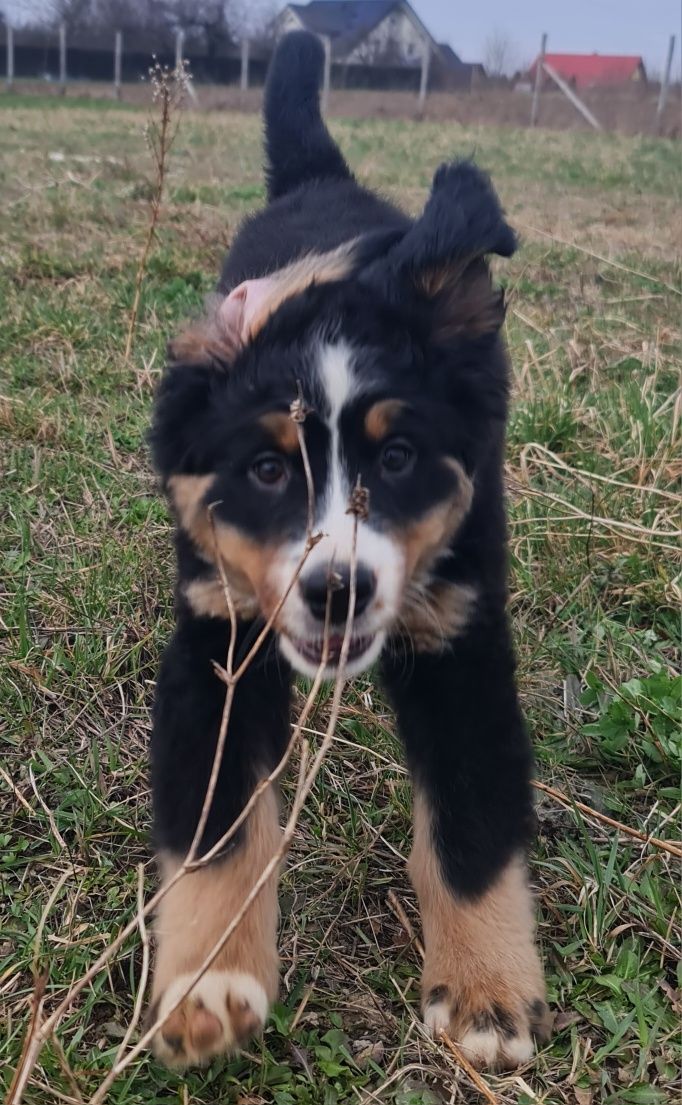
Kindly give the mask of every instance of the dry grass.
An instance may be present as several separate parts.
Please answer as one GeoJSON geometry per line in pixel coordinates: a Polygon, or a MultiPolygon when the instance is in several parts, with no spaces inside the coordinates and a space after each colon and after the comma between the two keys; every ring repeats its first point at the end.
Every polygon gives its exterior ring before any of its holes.
{"type": "MultiPolygon", "coordinates": [[[[369,121],[337,123],[336,132],[359,175],[416,210],[439,159],[473,149],[494,178],[526,246],[504,273],[512,300],[507,329],[514,364],[515,400],[509,443],[512,603],[524,703],[535,734],[540,781],[580,807],[538,790],[540,830],[533,868],[557,1034],[532,1067],[485,1083],[499,1103],[654,1103],[678,1100],[677,857],[648,839],[675,840],[678,796],[676,650],[679,635],[680,295],[677,150],[669,142],[420,125],[369,121]],[[645,836],[648,843],[612,827],[614,821],[645,836]]],[[[172,571],[168,521],[149,470],[143,439],[165,339],[207,291],[238,220],[262,199],[256,118],[218,114],[185,120],[170,167],[167,204],[143,292],[135,357],[127,364],[123,351],[150,191],[140,114],[128,109],[0,102],[3,129],[0,282],[5,324],[0,335],[3,516],[0,520],[2,696],[0,991],[5,1028],[0,1079],[8,1085],[28,1025],[36,978],[41,979],[48,1013],[137,912],[139,863],[152,891],[146,763],[150,695],[160,648],[169,633],[172,571]]],[[[378,1101],[406,1105],[485,1100],[448,1050],[423,1036],[417,1017],[418,917],[403,867],[409,844],[409,789],[389,715],[370,677],[356,683],[341,708],[336,737],[297,825],[282,888],[283,998],[264,1040],[248,1055],[181,1078],[161,1070],[145,1053],[111,1087],[109,1101],[308,1105],[378,1101]]],[[[35,1069],[24,1098],[31,1105],[88,1100],[109,1072],[132,1014],[141,972],[140,940],[132,935],[117,958],[84,989],[35,1069]]],[[[304,727],[314,754],[327,728],[332,704],[325,695],[304,727]]],[[[299,761],[284,792],[292,800],[299,761]]]]}
{"type": "MultiPolygon", "coordinates": [[[[424,109],[420,108],[416,92],[410,91],[332,88],[328,110],[332,117],[355,119],[422,119],[451,123],[456,126],[529,127],[531,100],[530,93],[492,85],[429,94],[424,109]]],[[[656,133],[656,115],[659,90],[655,83],[648,87],[636,86],[589,90],[579,93],[605,130],[631,135],[656,133]]],[[[237,85],[196,84],[196,106],[202,111],[260,112],[263,87],[253,87],[243,92],[237,85]]],[[[539,121],[542,127],[561,131],[590,132],[590,124],[548,80],[542,94],[539,121]]],[[[104,82],[77,81],[67,87],[66,97],[76,100],[111,100],[113,87],[104,82]]],[[[679,87],[672,86],[661,124],[661,133],[669,138],[680,138],[680,102],[679,87]]],[[[51,87],[43,81],[22,79],[16,86],[21,95],[61,96],[60,86],[51,87]]],[[[122,98],[125,103],[140,106],[148,100],[149,92],[144,83],[136,82],[123,85],[122,98]]]]}

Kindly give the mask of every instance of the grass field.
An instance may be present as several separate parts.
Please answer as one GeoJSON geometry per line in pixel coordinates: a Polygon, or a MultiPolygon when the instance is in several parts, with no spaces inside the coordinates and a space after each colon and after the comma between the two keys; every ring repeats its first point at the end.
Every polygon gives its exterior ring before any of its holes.
{"type": "MultiPolygon", "coordinates": [[[[508,337],[516,382],[508,454],[513,617],[523,700],[534,733],[538,780],[569,798],[569,805],[538,789],[539,834],[531,866],[556,1032],[535,1063],[518,1073],[485,1079],[499,1103],[655,1105],[680,1100],[678,863],[666,849],[620,832],[594,814],[665,841],[678,837],[680,686],[675,677],[679,631],[680,421],[681,146],[662,140],[456,127],[452,124],[340,120],[332,127],[360,177],[417,211],[439,160],[472,151],[494,179],[525,248],[499,272],[509,290],[508,337]]],[[[0,99],[0,261],[1,616],[0,905],[0,1085],[9,1086],[30,1018],[34,979],[47,970],[47,1010],[135,914],[140,863],[152,891],[146,756],[150,701],[159,653],[171,630],[172,570],[169,519],[150,470],[144,435],[167,336],[201,304],[239,220],[263,200],[257,118],[219,113],[184,117],[174,154],[159,239],[149,266],[134,356],[126,363],[123,348],[151,190],[142,111],[102,104],[70,105],[17,97],[0,99]]],[[[108,1101],[122,1104],[327,1105],[357,1102],[423,1105],[484,1100],[442,1046],[423,1037],[416,1018],[419,964],[416,950],[386,900],[392,889],[415,927],[419,924],[403,863],[409,849],[409,789],[388,711],[371,679],[362,679],[345,700],[334,748],[302,818],[281,887],[283,974],[281,1002],[262,1042],[240,1058],[183,1077],[166,1072],[146,1054],[113,1085],[108,1101]]],[[[80,997],[39,1059],[24,1098],[31,1105],[87,1101],[109,1069],[128,1023],[140,977],[140,939],[133,939],[80,997]]],[[[311,728],[321,729],[328,705],[322,700],[311,728]]]]}

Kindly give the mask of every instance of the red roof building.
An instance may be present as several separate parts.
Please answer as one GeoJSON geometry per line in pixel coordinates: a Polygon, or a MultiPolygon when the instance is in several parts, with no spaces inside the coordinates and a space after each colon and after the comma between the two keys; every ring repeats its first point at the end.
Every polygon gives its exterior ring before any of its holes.
{"type": "MultiPolygon", "coordinates": [[[[640,56],[626,56],[591,54],[572,54],[546,53],[545,60],[558,74],[574,88],[581,89],[627,84],[633,82],[646,82],[646,74],[643,61],[640,56]]],[[[539,59],[536,59],[529,71],[529,77],[533,80],[539,59]]]]}

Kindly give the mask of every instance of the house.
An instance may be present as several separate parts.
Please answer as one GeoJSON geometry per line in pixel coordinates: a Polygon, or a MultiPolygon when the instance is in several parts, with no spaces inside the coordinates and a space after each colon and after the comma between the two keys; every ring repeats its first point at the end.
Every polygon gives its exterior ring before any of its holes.
{"type": "MultiPolygon", "coordinates": [[[[640,56],[601,55],[597,53],[587,54],[562,54],[546,53],[545,60],[566,82],[576,89],[584,89],[622,85],[639,82],[646,83],[646,73],[643,61],[640,56]]],[[[536,59],[529,71],[529,79],[534,79],[539,59],[536,59]]]]}
{"type": "Polygon", "coordinates": [[[437,43],[406,0],[312,0],[307,4],[288,4],[276,19],[274,29],[276,38],[292,30],[307,30],[330,40],[332,64],[342,68],[345,83],[358,83],[359,71],[368,67],[396,70],[403,69],[420,72],[424,55],[428,52],[431,84],[443,86],[470,85],[473,70],[483,68],[464,64],[448,45],[437,43]],[[349,79],[349,70],[358,70],[355,79],[349,79]]]}
{"type": "Polygon", "coordinates": [[[449,87],[463,87],[470,88],[484,83],[487,78],[484,66],[479,63],[468,63],[462,61],[449,44],[440,42],[439,47],[441,57],[445,64],[446,73],[450,79],[445,82],[449,87]]]}

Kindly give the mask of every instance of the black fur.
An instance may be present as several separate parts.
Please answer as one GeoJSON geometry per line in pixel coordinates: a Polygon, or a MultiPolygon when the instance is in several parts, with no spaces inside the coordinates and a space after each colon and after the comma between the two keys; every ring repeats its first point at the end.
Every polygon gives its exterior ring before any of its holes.
{"type": "Polygon", "coordinates": [[[276,53],[269,73],[265,94],[265,108],[268,198],[274,200],[312,181],[352,179],[350,171],[338,148],[330,138],[321,118],[319,107],[319,87],[324,64],[324,53],[319,39],[302,31],[288,35],[276,53]]]}
{"type": "MultiPolygon", "coordinates": [[[[205,500],[218,503],[215,515],[262,543],[292,539],[305,526],[307,498],[303,467],[294,459],[285,496],[271,498],[248,483],[253,452],[267,447],[267,434],[254,426],[262,410],[287,410],[301,387],[311,412],[305,423],[306,441],[317,473],[324,479],[328,432],[324,424],[325,400],[310,362],[309,334],[343,336],[357,352],[356,371],[368,387],[344,411],[344,464],[369,487],[372,516],[382,530],[405,527],[451,493],[455,476],[441,465],[442,456],[455,458],[474,481],[473,504],[447,555],[434,566],[431,580],[475,586],[478,596],[470,626],[443,649],[411,657],[393,640],[382,657],[381,671],[396,710],[410,768],[431,808],[435,844],[447,884],[460,895],[481,895],[533,832],[530,787],[531,754],[514,687],[514,660],[506,614],[506,563],[502,468],[508,384],[507,361],[496,329],[469,334],[464,327],[446,340],[436,335],[435,320],[443,304],[423,290],[423,274],[446,265],[460,274],[462,285],[486,272],[481,259],[490,252],[510,256],[516,244],[487,177],[466,161],[440,168],[422,218],[415,221],[357,184],[320,118],[317,89],[322,61],[320,45],[308,34],[288,35],[276,54],[265,97],[268,206],[245,222],[224,264],[217,290],[225,294],[243,281],[269,274],[310,251],[321,253],[360,237],[352,274],[337,284],[314,286],[283,305],[229,366],[174,364],[167,369],[157,400],[151,444],[160,476],[217,474],[205,500]],[[368,405],[383,396],[403,398],[409,410],[397,429],[418,443],[420,467],[397,489],[378,472],[376,455],[360,428],[368,405]]],[[[195,617],[180,596],[176,634],[165,655],[157,688],[152,749],[156,840],[159,848],[182,854],[194,834],[215,745],[225,691],[210,663],[224,663],[228,632],[225,620],[195,617]]],[[[224,761],[202,848],[210,847],[231,824],[259,777],[277,762],[287,738],[290,671],[272,638],[237,690],[224,761]]],[[[177,540],[180,582],[202,578],[211,569],[182,532],[177,540]]],[[[256,623],[240,625],[240,648],[255,635],[256,623]]]]}

